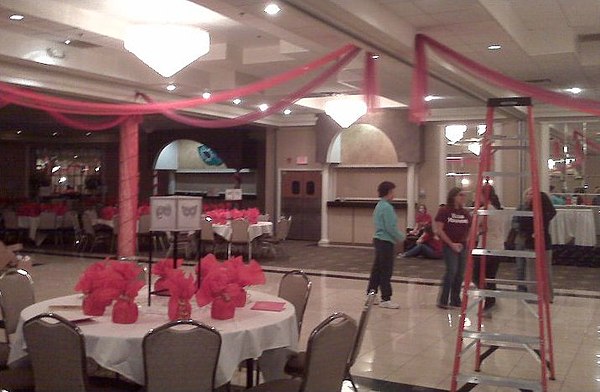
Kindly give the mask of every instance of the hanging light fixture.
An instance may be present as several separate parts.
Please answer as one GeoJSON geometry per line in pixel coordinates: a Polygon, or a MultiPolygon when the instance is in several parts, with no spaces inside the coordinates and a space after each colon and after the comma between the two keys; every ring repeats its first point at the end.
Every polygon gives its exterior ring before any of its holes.
{"type": "Polygon", "coordinates": [[[481,144],[477,142],[472,142],[474,143],[469,143],[467,147],[469,151],[478,156],[480,155],[481,149],[481,144]]]}
{"type": "Polygon", "coordinates": [[[325,103],[325,113],[328,115],[343,128],[347,128],[355,122],[367,112],[367,106],[362,98],[356,98],[345,96],[337,96],[325,103]]]}
{"type": "Polygon", "coordinates": [[[467,129],[467,125],[456,124],[452,124],[454,125],[449,125],[445,127],[445,137],[453,144],[457,142],[462,139],[467,129]]]}
{"type": "Polygon", "coordinates": [[[197,27],[186,25],[160,24],[145,24],[141,25],[133,25],[128,28],[125,35],[124,48],[132,53],[162,76],[169,77],[176,73],[200,57],[208,53],[210,48],[210,36],[208,32],[197,27]]]}

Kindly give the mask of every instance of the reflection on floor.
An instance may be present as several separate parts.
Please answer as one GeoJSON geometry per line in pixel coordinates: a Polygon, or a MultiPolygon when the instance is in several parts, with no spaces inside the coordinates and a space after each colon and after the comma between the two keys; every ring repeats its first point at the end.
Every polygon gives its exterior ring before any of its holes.
{"type": "MultiPolygon", "coordinates": [[[[426,279],[410,279],[403,276],[400,283],[393,283],[394,299],[402,305],[399,311],[374,307],[359,358],[352,370],[360,386],[360,391],[429,391],[448,390],[453,358],[458,310],[439,310],[434,306],[438,287],[426,279]]],[[[580,392],[597,392],[600,388],[600,299],[591,292],[575,296],[559,295],[552,306],[557,380],[549,382],[549,391],[580,392]]],[[[305,317],[300,347],[305,347],[309,333],[317,324],[334,311],[342,311],[357,319],[360,315],[366,284],[363,273],[338,273],[341,277],[333,277],[315,271],[311,276],[313,289],[305,317]]],[[[32,254],[41,265],[32,268],[37,301],[72,293],[78,277],[86,267],[97,259],[41,254],[32,254]]],[[[484,362],[483,369],[505,376],[536,378],[539,372],[537,362],[525,352],[509,351],[495,354],[484,362]]],[[[537,325],[527,311],[509,300],[500,300],[491,318],[485,320],[485,328],[490,331],[501,327],[505,332],[526,326],[534,331],[537,325]]],[[[291,268],[280,265],[274,267],[265,259],[265,267],[272,271],[267,274],[267,284],[256,289],[274,294],[282,272],[291,268]]],[[[468,352],[464,357],[464,370],[471,370],[473,355],[468,352]]],[[[367,270],[371,262],[370,252],[365,252],[360,262],[367,270]]],[[[289,259],[303,259],[303,255],[291,255],[292,249],[287,249],[289,259]]],[[[499,391],[504,389],[479,388],[478,391],[499,391]]],[[[403,271],[404,261],[399,261],[397,270],[403,271]]],[[[344,254],[350,254],[355,250],[345,249],[344,254]]],[[[239,383],[243,384],[243,375],[239,375],[239,383]]],[[[343,390],[351,391],[346,384],[343,390]]]]}

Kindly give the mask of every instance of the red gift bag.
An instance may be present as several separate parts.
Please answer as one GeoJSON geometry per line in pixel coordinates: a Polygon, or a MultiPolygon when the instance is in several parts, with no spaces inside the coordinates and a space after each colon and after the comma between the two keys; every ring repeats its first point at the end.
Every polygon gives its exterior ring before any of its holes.
{"type": "Polygon", "coordinates": [[[191,311],[192,307],[191,306],[190,299],[183,299],[179,298],[171,297],[169,301],[168,308],[168,316],[171,321],[180,320],[186,320],[191,318],[191,311]]]}
{"type": "Polygon", "coordinates": [[[120,324],[131,324],[136,322],[138,318],[138,309],[137,304],[132,300],[134,299],[120,297],[115,303],[113,307],[112,316],[112,322],[120,324]]]}
{"type": "Polygon", "coordinates": [[[232,319],[234,316],[236,307],[234,303],[231,298],[221,296],[214,299],[212,303],[211,312],[211,318],[219,320],[225,320],[232,319]]]}

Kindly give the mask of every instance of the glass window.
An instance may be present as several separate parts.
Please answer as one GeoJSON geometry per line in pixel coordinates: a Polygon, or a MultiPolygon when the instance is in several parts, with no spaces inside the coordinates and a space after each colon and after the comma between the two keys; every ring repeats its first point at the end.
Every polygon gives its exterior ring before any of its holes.
{"type": "Polygon", "coordinates": [[[300,181],[296,180],[293,180],[291,186],[292,190],[292,194],[297,195],[301,194],[300,193],[300,181]]]}
{"type": "Polygon", "coordinates": [[[306,193],[309,195],[314,195],[315,193],[315,185],[314,181],[308,181],[306,187],[306,193]]]}

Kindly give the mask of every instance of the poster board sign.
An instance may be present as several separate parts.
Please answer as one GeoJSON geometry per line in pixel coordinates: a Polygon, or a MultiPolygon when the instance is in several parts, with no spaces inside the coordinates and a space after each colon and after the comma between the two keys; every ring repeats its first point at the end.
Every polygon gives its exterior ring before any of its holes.
{"type": "Polygon", "coordinates": [[[234,201],[238,200],[242,200],[242,189],[226,189],[225,192],[225,200],[230,200],[234,201]]]}
{"type": "Polygon", "coordinates": [[[186,231],[199,230],[202,211],[202,197],[174,196],[155,196],[150,198],[151,220],[151,231],[186,231]]]}

